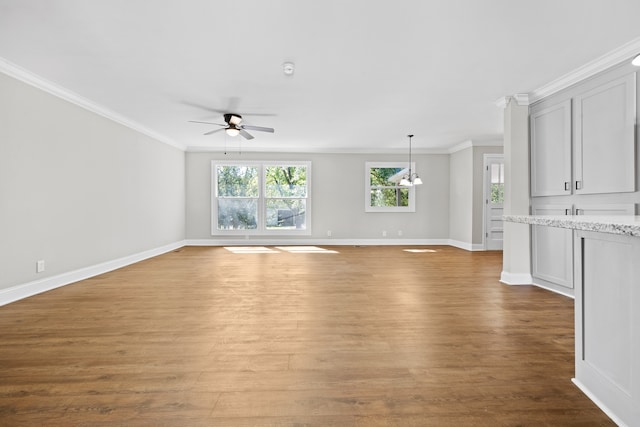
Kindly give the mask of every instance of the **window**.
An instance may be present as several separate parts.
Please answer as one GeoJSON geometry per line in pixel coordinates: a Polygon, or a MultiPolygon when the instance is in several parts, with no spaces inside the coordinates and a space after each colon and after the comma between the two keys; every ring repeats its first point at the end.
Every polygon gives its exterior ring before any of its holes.
{"type": "MultiPolygon", "coordinates": [[[[398,163],[384,162],[367,162],[365,169],[366,174],[365,179],[365,212],[415,212],[415,187],[399,186],[402,176],[408,173],[408,164],[400,162],[398,163]]],[[[415,170],[415,164],[412,163],[411,168],[415,170]]]]}
{"type": "Polygon", "coordinates": [[[238,163],[220,163],[212,162],[213,187],[212,208],[212,234],[310,234],[310,202],[309,191],[311,162],[263,163],[252,162],[238,163]]]}
{"type": "Polygon", "coordinates": [[[493,163],[490,165],[491,183],[491,204],[500,204],[504,202],[504,163],[493,163]]]}

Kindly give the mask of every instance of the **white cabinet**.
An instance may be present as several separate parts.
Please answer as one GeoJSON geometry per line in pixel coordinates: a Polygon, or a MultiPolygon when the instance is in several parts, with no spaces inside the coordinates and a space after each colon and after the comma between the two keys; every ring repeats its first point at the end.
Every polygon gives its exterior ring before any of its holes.
{"type": "MultiPolygon", "coordinates": [[[[572,230],[568,229],[533,225],[531,242],[532,248],[532,274],[535,284],[545,287],[566,295],[573,296],[574,292],[574,246],[572,230]]],[[[593,215],[597,216],[636,215],[636,205],[632,203],[624,204],[578,204],[574,206],[569,204],[547,205],[533,206],[532,215],[593,215]]]]}
{"type": "MultiPolygon", "coordinates": [[[[532,274],[536,284],[553,289],[558,292],[573,296],[573,241],[572,230],[534,225],[532,229],[532,274]]],[[[572,215],[572,205],[545,205],[533,208],[533,215],[572,215]]]]}
{"type": "Polygon", "coordinates": [[[637,288],[640,271],[640,237],[621,236],[587,231],[576,231],[575,275],[577,284],[575,298],[575,347],[576,353],[574,382],[619,425],[640,426],[640,310],[636,310],[640,303],[640,293],[637,288]]]}
{"type": "Polygon", "coordinates": [[[634,192],[636,188],[636,151],[635,134],[636,110],[636,72],[607,80],[603,78],[586,83],[571,92],[572,96],[565,95],[557,100],[546,100],[532,107],[530,115],[531,187],[531,197],[634,192]]]}
{"type": "Polygon", "coordinates": [[[576,194],[586,194],[628,192],[635,192],[635,124],[636,110],[635,88],[636,74],[632,73],[589,90],[574,97],[574,162],[575,166],[574,177],[574,189],[576,194]]]}
{"type": "Polygon", "coordinates": [[[606,204],[590,205],[580,204],[575,206],[575,215],[598,215],[602,216],[604,215],[608,216],[617,215],[635,215],[635,204],[631,203],[626,204],[606,204]]]}
{"type": "Polygon", "coordinates": [[[531,192],[533,197],[571,194],[571,158],[572,154],[571,145],[571,100],[566,100],[556,105],[553,105],[531,113],[530,117],[531,135],[531,192]]]}

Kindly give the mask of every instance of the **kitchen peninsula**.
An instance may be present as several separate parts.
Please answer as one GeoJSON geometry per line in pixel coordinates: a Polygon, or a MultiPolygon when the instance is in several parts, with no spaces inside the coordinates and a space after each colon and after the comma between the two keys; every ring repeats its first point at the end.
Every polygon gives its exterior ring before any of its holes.
{"type": "Polygon", "coordinates": [[[562,228],[573,230],[575,295],[575,374],[574,383],[620,426],[640,426],[640,216],[544,216],[506,215],[502,218],[507,222],[562,228]]]}

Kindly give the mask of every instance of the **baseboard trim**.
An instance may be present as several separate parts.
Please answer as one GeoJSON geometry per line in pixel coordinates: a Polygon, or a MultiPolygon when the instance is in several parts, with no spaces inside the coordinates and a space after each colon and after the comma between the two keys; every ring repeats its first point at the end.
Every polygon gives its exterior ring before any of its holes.
{"type": "Polygon", "coordinates": [[[154,257],[185,246],[185,241],[180,241],[124,257],[87,267],[54,276],[22,284],[5,289],[0,290],[0,306],[4,305],[38,294],[86,279],[154,257]]]}
{"type": "Polygon", "coordinates": [[[607,415],[610,419],[620,427],[627,427],[627,424],[618,417],[599,399],[582,383],[576,378],[572,378],[571,380],[587,397],[607,415]]]}
{"type": "Polygon", "coordinates": [[[501,272],[500,282],[509,285],[533,285],[533,280],[531,274],[525,273],[511,273],[504,271],[501,272]]]}
{"type": "Polygon", "coordinates": [[[485,249],[483,244],[476,244],[449,239],[448,244],[455,247],[469,251],[484,251],[485,249]]]}
{"type": "Polygon", "coordinates": [[[392,246],[405,245],[409,246],[422,245],[443,245],[450,246],[450,239],[342,239],[337,239],[333,238],[319,239],[315,238],[307,239],[288,239],[266,238],[233,239],[223,238],[217,239],[188,239],[184,242],[186,246],[253,246],[257,245],[270,246],[305,245],[344,246],[383,246],[387,245],[392,246]]]}
{"type": "Polygon", "coordinates": [[[575,296],[569,292],[567,292],[557,289],[556,288],[539,283],[536,283],[535,280],[532,284],[540,288],[568,297],[575,300],[575,296]]]}

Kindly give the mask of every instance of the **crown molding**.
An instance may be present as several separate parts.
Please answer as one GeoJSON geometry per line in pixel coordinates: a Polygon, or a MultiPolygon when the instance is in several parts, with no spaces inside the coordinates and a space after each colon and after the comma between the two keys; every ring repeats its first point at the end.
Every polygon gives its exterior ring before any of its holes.
{"type": "Polygon", "coordinates": [[[508,96],[502,97],[494,102],[497,107],[505,109],[511,100],[515,101],[519,106],[527,106],[531,104],[529,94],[525,93],[518,93],[520,94],[515,94],[508,96]]]}
{"type": "Polygon", "coordinates": [[[140,124],[130,120],[123,116],[109,109],[87,99],[69,90],[43,78],[5,59],[0,57],[0,72],[64,100],[129,128],[135,131],[150,137],[156,140],[184,151],[186,148],[184,145],[156,132],[151,130],[140,124]]]}
{"type": "MultiPolygon", "coordinates": [[[[368,148],[364,149],[352,148],[337,149],[333,148],[327,149],[311,149],[297,150],[289,148],[282,148],[272,147],[268,149],[256,150],[255,148],[251,150],[223,149],[219,147],[193,146],[187,146],[185,151],[189,153],[200,153],[235,154],[242,153],[246,154],[271,153],[278,153],[323,154],[392,154],[405,155],[408,151],[404,148],[382,148],[374,149],[368,148]]],[[[460,143],[449,146],[437,148],[413,148],[411,153],[419,155],[422,154],[430,155],[448,155],[472,147],[502,147],[504,144],[502,139],[491,139],[489,140],[466,140],[460,143]]]]}
{"type": "Polygon", "coordinates": [[[453,146],[448,149],[447,153],[452,154],[465,149],[473,147],[501,147],[504,145],[502,140],[467,140],[463,142],[453,146]]]}
{"type": "MultiPolygon", "coordinates": [[[[408,153],[408,148],[351,148],[347,147],[343,148],[325,148],[317,147],[304,149],[287,147],[269,147],[258,149],[254,147],[249,150],[236,147],[229,147],[225,148],[210,146],[194,146],[187,146],[185,151],[191,153],[227,153],[231,154],[244,153],[285,153],[289,154],[293,153],[308,154],[395,154],[404,155],[408,153]]],[[[445,147],[436,148],[412,148],[412,154],[449,154],[451,148],[445,147]]]]}
{"type": "Polygon", "coordinates": [[[640,37],[639,37],[578,68],[570,72],[531,92],[531,102],[534,102],[558,92],[608,69],[625,61],[629,61],[640,53],[640,37]]]}

